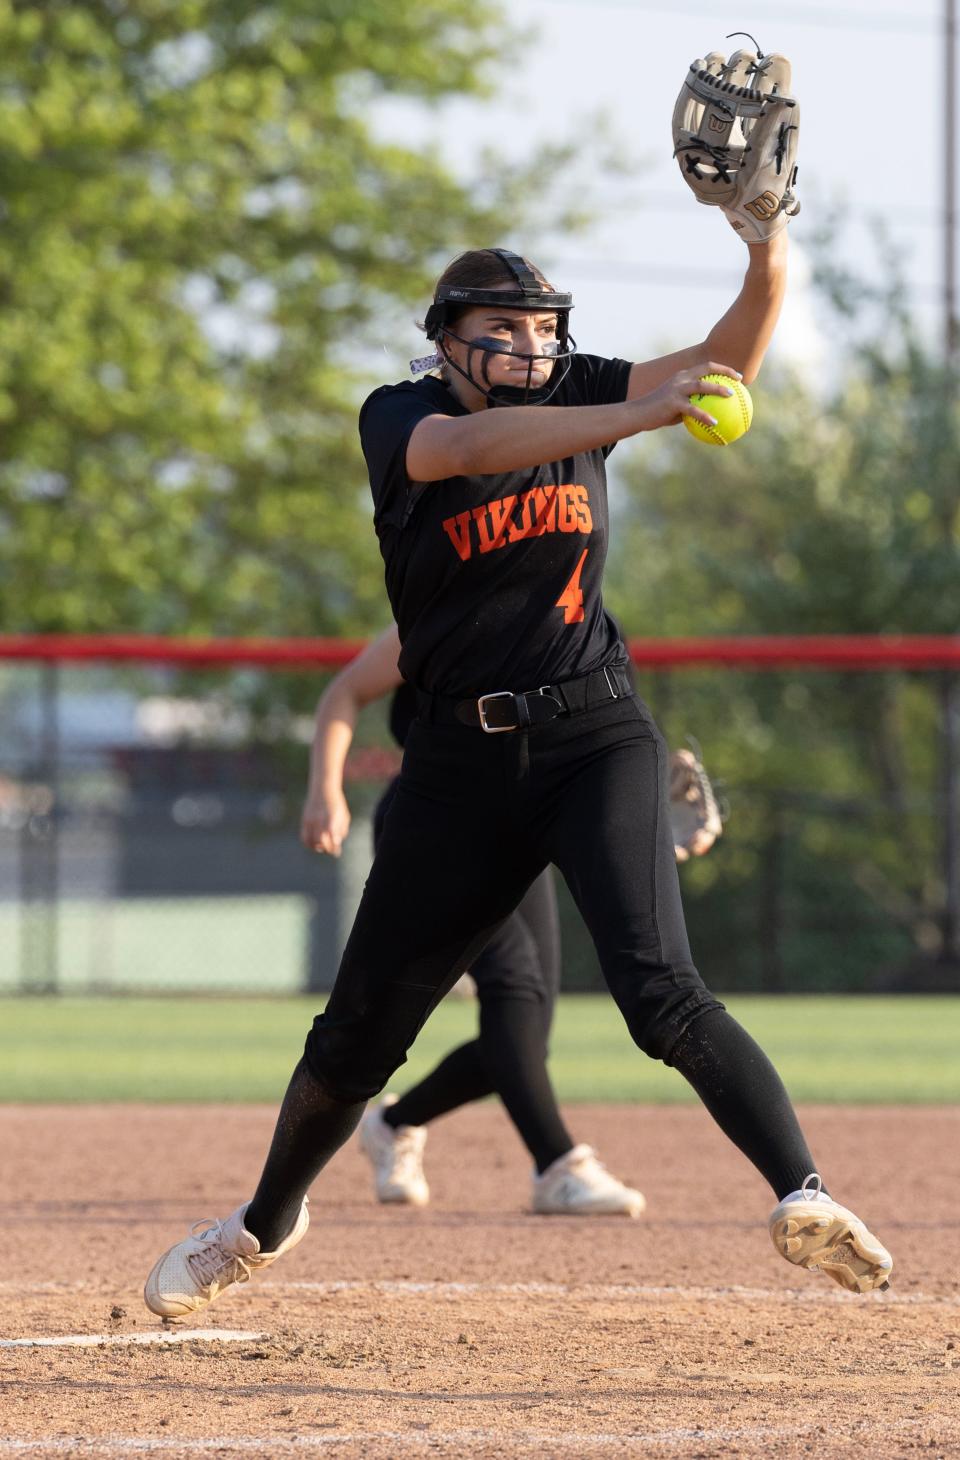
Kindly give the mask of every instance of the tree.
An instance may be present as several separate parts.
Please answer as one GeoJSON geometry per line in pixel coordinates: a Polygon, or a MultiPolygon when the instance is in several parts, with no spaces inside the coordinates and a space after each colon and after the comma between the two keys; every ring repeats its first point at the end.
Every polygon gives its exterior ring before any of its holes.
{"type": "Polygon", "coordinates": [[[405,97],[427,105],[483,89],[486,65],[505,40],[499,8],[471,0],[281,0],[244,6],[229,0],[84,0],[53,4],[0,2],[0,625],[8,631],[355,632],[383,621],[383,588],[355,419],[371,341],[392,343],[399,311],[422,301],[439,262],[467,240],[492,239],[527,194],[528,172],[479,156],[475,177],[455,181],[435,148],[419,151],[385,137],[376,108],[405,97]]]}
{"type": "MultiPolygon", "coordinates": [[[[612,569],[611,605],[629,632],[672,635],[687,633],[957,633],[960,629],[960,412],[950,375],[917,338],[903,312],[890,310],[882,330],[861,341],[826,399],[797,379],[767,378],[757,390],[757,420],[751,435],[728,451],[705,449],[680,430],[656,439],[632,457],[612,569]]],[[[815,980],[824,961],[844,959],[844,937],[860,920],[860,947],[848,952],[862,983],[886,966],[949,953],[937,814],[938,703],[930,679],[890,674],[791,674],[703,675],[691,686],[678,674],[657,682],[662,713],[678,734],[709,726],[708,760],[731,785],[741,832],[724,867],[721,859],[695,873],[714,928],[726,918],[723,898],[753,899],[753,930],[766,944],[767,977],[815,980]],[[793,926],[792,949],[784,947],[784,925],[793,926]]]]}

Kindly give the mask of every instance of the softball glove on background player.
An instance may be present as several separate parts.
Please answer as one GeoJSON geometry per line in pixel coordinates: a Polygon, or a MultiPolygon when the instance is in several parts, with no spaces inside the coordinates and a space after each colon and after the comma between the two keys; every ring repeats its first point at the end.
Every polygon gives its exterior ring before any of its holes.
{"type": "Polygon", "coordinates": [[[789,94],[792,68],[786,57],[738,50],[727,59],[718,51],[691,63],[672,114],[674,150],[682,175],[700,203],[718,206],[746,242],[767,242],[800,210],[794,193],[800,105],[789,94]]]}
{"type": "Polygon", "coordinates": [[[669,810],[677,862],[707,853],[722,833],[723,824],[711,783],[698,755],[692,750],[682,749],[671,752],[670,767],[670,799],[669,810]]]}

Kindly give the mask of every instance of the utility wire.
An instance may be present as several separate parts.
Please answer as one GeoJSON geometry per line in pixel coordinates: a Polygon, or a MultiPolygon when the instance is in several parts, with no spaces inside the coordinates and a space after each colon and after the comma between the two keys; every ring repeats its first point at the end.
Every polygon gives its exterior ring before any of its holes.
{"type": "MultiPolygon", "coordinates": [[[[555,268],[575,271],[584,279],[599,283],[613,283],[634,286],[651,285],[683,288],[688,290],[694,287],[728,287],[742,284],[743,272],[704,269],[698,266],[695,273],[657,264],[613,260],[609,262],[599,259],[556,258],[555,268]]],[[[908,282],[902,285],[908,292],[922,294],[935,294],[940,292],[940,285],[925,282],[908,282]]]]}
{"type": "MultiPolygon", "coordinates": [[[[786,18],[782,9],[759,12],[751,6],[750,23],[754,29],[766,23],[783,26],[785,19],[791,24],[812,25],[828,29],[864,29],[874,33],[879,30],[913,34],[920,32],[930,33],[939,29],[940,21],[936,15],[918,15],[907,12],[864,12],[846,11],[823,7],[806,7],[801,11],[795,6],[786,18]]],[[[644,0],[600,0],[605,7],[628,10],[638,14],[666,13],[670,14],[685,13],[717,19],[716,5],[693,0],[675,0],[671,3],[648,3],[644,0]]],[[[595,13],[598,7],[597,0],[550,0],[551,8],[561,3],[574,8],[589,9],[595,13]]]]}
{"type": "MultiPolygon", "coordinates": [[[[886,224],[895,223],[911,227],[940,227],[942,223],[941,213],[934,207],[892,202],[887,203],[886,224]]],[[[670,190],[639,192],[636,196],[636,206],[647,210],[654,209],[659,212],[690,212],[691,199],[670,190]]],[[[865,215],[861,212],[856,214],[841,214],[843,220],[853,222],[864,220],[865,215]]]]}

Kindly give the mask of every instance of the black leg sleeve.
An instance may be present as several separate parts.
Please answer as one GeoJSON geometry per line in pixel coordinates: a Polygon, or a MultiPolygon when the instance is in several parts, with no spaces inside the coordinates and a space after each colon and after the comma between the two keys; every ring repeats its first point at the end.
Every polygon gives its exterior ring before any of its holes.
{"type": "Polygon", "coordinates": [[[772,1186],[778,1200],[801,1187],[803,1180],[816,1169],[784,1085],[768,1057],[754,1040],[725,1010],[711,1010],[697,1017],[677,1041],[666,1061],[687,1079],[724,1133],[733,1141],[772,1186]]]}
{"type": "Polygon", "coordinates": [[[304,1197],[316,1176],[357,1127],[366,1102],[346,1104],[335,1101],[324,1093],[302,1059],[295,1069],[282,1104],[267,1160],[255,1194],[247,1210],[243,1225],[259,1240],[263,1252],[273,1252],[293,1227],[304,1197]]]}

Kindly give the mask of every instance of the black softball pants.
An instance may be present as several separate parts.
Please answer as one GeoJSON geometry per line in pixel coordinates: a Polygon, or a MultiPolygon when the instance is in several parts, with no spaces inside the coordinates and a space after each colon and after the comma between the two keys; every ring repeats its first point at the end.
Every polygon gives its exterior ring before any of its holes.
{"type": "Polygon", "coordinates": [[[721,1006],[706,989],[691,959],[684,924],[668,812],[668,750],[646,706],[633,693],[527,730],[490,735],[466,726],[414,722],[407,739],[401,776],[333,991],[324,1013],[315,1020],[304,1050],[308,1068],[322,1088],[342,1103],[361,1101],[379,1092],[400,1064],[428,1015],[551,861],[561,870],[593,938],[605,979],[635,1041],[648,1055],[664,1060],[695,1018],[721,1006]]]}
{"type": "MultiPolygon", "coordinates": [[[[453,1049],[429,1074],[383,1113],[388,1126],[423,1125],[451,1111],[496,1093],[541,1173],[575,1145],[559,1111],[547,1068],[548,1040],[560,984],[560,932],[553,872],[549,866],[536,878],[513,913],[497,929],[470,966],[479,1004],[479,1036],[453,1049]]],[[[379,845],[388,811],[397,793],[395,780],[378,803],[374,817],[374,847],[379,845]]]]}
{"type": "Polygon", "coordinates": [[[359,1122],[365,1100],[378,1093],[400,1063],[428,1015],[550,862],[560,867],[592,935],[606,981],[639,1048],[679,1069],[728,1136],[767,1178],[779,1200],[815,1168],[783,1084],[765,1054],[704,986],[691,960],[683,920],[668,811],[668,751],[646,707],[632,694],[528,730],[489,736],[471,728],[415,722],[408,739],[398,788],[327,1009],[316,1018],[285,1096],[263,1174],[245,1220],[267,1252],[290,1230],[310,1183],[359,1122]]]}
{"type": "Polygon", "coordinates": [[[451,1051],[422,1079],[382,1113],[387,1126],[423,1125],[461,1107],[494,1094],[499,1098],[540,1174],[575,1146],[560,1112],[547,1067],[549,1039],[558,985],[558,961],[548,950],[558,944],[556,898],[551,868],[536,879],[512,916],[497,931],[469,969],[477,989],[479,1034],[451,1051]]]}
{"type": "MultiPolygon", "coordinates": [[[[560,987],[561,961],[559,918],[552,869],[548,867],[534,881],[509,917],[498,926],[469,968],[481,1003],[507,998],[522,999],[540,1006],[540,1024],[544,1038],[548,1036],[560,987]]],[[[373,817],[374,853],[379,851],[387,816],[395,800],[400,781],[399,777],[390,783],[377,805],[373,817]]]]}

